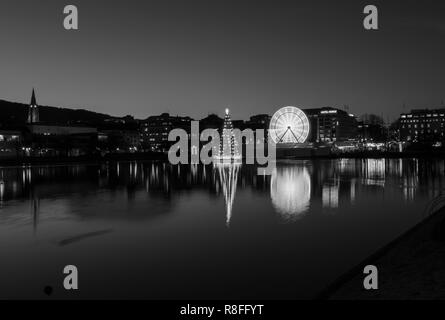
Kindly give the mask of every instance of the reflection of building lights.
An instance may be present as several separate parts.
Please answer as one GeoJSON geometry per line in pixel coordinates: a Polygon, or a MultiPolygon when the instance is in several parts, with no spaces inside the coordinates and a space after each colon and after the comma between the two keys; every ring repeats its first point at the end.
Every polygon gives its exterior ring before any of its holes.
{"type": "Polygon", "coordinates": [[[272,173],[271,182],[271,196],[272,202],[276,210],[285,218],[295,218],[303,214],[308,210],[311,196],[311,183],[309,174],[306,167],[290,166],[286,166],[282,167],[278,166],[272,173]]]}
{"type": "Polygon", "coordinates": [[[364,170],[363,174],[365,185],[373,185],[384,186],[385,182],[385,172],[386,166],[385,159],[365,159],[365,164],[363,168],[364,170]]]}
{"type": "Polygon", "coordinates": [[[135,163],[130,163],[129,165],[130,173],[130,177],[134,179],[137,179],[137,175],[138,169],[137,162],[133,162],[135,163]]]}
{"type": "Polygon", "coordinates": [[[4,181],[0,181],[0,201],[3,201],[5,189],[4,181]]]}
{"type": "Polygon", "coordinates": [[[414,200],[416,188],[415,187],[411,182],[410,179],[405,178],[404,180],[403,191],[404,199],[408,201],[410,201],[414,200]]]}
{"type": "Polygon", "coordinates": [[[356,183],[357,183],[355,178],[353,179],[351,179],[350,192],[351,204],[354,204],[356,196],[356,183]]]}
{"type": "Polygon", "coordinates": [[[197,181],[198,173],[198,165],[196,164],[190,164],[190,169],[192,180],[193,182],[197,181]]]}
{"type": "Polygon", "coordinates": [[[327,184],[323,185],[322,192],[322,203],[323,207],[332,208],[336,208],[338,207],[339,199],[339,183],[331,185],[332,184],[327,184]]]}

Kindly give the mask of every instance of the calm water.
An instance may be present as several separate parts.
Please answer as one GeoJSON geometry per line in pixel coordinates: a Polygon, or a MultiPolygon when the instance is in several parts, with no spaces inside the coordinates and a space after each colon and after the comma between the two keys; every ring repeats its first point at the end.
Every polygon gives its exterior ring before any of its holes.
{"type": "Polygon", "coordinates": [[[0,298],[45,298],[44,286],[53,286],[53,298],[225,298],[280,298],[285,299],[310,298],[341,274],[421,220],[428,202],[444,188],[445,161],[441,160],[390,159],[342,160],[280,162],[272,177],[257,176],[254,166],[173,166],[160,162],[125,162],[96,165],[53,166],[0,169],[0,298]],[[74,293],[62,290],[63,266],[75,264],[79,270],[79,290],[74,293]]]}

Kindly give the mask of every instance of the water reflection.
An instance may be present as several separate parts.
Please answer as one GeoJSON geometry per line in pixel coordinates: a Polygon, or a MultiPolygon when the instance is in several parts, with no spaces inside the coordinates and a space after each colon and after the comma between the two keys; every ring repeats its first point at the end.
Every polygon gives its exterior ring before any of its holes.
{"type": "Polygon", "coordinates": [[[366,185],[374,185],[384,187],[385,181],[386,165],[385,159],[366,159],[365,164],[362,168],[363,172],[362,171],[363,183],[366,185]]]}
{"type": "Polygon", "coordinates": [[[304,166],[287,165],[278,166],[273,172],[271,180],[270,193],[272,202],[277,212],[281,214],[286,219],[292,218],[294,219],[305,213],[308,210],[311,196],[311,183],[309,174],[307,168],[304,166]]]}
{"type": "Polygon", "coordinates": [[[5,191],[5,185],[3,180],[0,180],[0,206],[3,202],[3,199],[5,191]]]}
{"type": "Polygon", "coordinates": [[[219,174],[219,180],[221,188],[222,188],[225,201],[226,209],[226,225],[229,226],[232,215],[232,208],[235,197],[236,189],[237,188],[238,174],[241,164],[235,163],[216,163],[215,167],[219,174]]]}
{"type": "MultiPolygon", "coordinates": [[[[323,184],[322,191],[322,203],[323,207],[328,208],[336,208],[338,207],[339,197],[339,188],[340,184],[338,179],[334,179],[333,183],[327,183],[323,184]]],[[[351,201],[353,201],[352,198],[352,194],[351,197],[351,201]]]]}
{"type": "MultiPolygon", "coordinates": [[[[211,199],[221,197],[225,199],[225,207],[220,209],[225,212],[227,226],[232,219],[234,201],[236,194],[247,190],[269,199],[275,211],[285,220],[294,220],[316,210],[335,212],[343,207],[357,205],[373,195],[398,201],[411,202],[421,197],[431,199],[444,191],[445,160],[407,159],[340,159],[335,160],[297,161],[279,162],[272,176],[257,176],[256,167],[249,165],[225,165],[215,166],[193,165],[172,165],[162,162],[129,162],[105,163],[98,165],[83,165],[0,168],[0,212],[14,205],[8,201],[15,200],[29,201],[35,230],[43,211],[45,199],[64,198],[63,211],[75,215],[80,213],[69,209],[79,204],[70,201],[82,202],[82,198],[95,197],[104,194],[114,199],[125,199],[127,206],[116,212],[108,214],[106,218],[133,219],[143,219],[171,212],[180,198],[188,194],[202,192],[211,199]],[[151,210],[133,210],[127,205],[150,205],[151,210]],[[76,199],[72,200],[69,195],[76,195],[76,199]]],[[[107,214],[104,210],[88,214],[88,218],[107,214]]],[[[235,213],[242,215],[246,208],[235,213]]],[[[0,215],[0,222],[6,217],[0,215]]]]}
{"type": "MultiPolygon", "coordinates": [[[[0,241],[2,257],[0,296],[26,298],[37,296],[36,288],[42,288],[42,278],[49,284],[59,281],[59,267],[71,263],[77,263],[87,270],[90,279],[99,279],[80,298],[132,298],[141,299],[224,298],[281,299],[310,298],[346,271],[420,221],[428,202],[444,191],[445,159],[338,159],[278,162],[272,176],[258,176],[256,167],[249,165],[236,166],[172,165],[161,162],[115,162],[87,165],[45,166],[0,168],[0,241]],[[22,265],[33,265],[32,272],[24,273],[17,269],[17,262],[22,265]],[[112,268],[104,274],[104,263],[112,268]],[[109,277],[114,280],[102,286],[109,277]]],[[[59,290],[55,294],[64,296],[65,292],[59,290]]]]}
{"type": "Polygon", "coordinates": [[[37,228],[39,216],[40,206],[40,199],[33,197],[30,202],[31,206],[31,212],[33,224],[33,226],[34,236],[37,232],[37,228]]]}

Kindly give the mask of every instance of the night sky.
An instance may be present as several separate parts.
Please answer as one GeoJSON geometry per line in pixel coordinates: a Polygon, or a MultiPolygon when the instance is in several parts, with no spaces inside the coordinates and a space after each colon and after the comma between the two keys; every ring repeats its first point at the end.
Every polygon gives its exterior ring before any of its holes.
{"type": "Polygon", "coordinates": [[[278,1],[205,0],[105,1],[39,1],[1,0],[0,8],[0,99],[28,102],[34,86],[39,104],[87,109],[119,116],[131,114],[140,119],[164,112],[201,118],[212,112],[222,115],[225,107],[230,106],[234,119],[246,119],[252,114],[273,113],[282,106],[293,105],[303,108],[330,106],[337,107],[349,106],[349,111],[355,114],[374,113],[392,121],[401,112],[416,108],[439,107],[445,98],[445,3],[441,1],[278,1]],[[375,4],[379,9],[379,31],[366,31],[363,27],[363,9],[366,4],[375,4]],[[63,7],[73,3],[79,8],[79,31],[66,31],[63,27],[63,7]]]}

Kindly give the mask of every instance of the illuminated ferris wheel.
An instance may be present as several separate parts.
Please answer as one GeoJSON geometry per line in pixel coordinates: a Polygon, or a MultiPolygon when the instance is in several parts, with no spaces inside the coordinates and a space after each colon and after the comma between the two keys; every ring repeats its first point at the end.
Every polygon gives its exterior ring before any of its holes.
{"type": "Polygon", "coordinates": [[[307,140],[309,133],[310,126],[309,121],[305,113],[300,109],[292,106],[288,106],[280,109],[274,114],[270,122],[269,131],[269,135],[275,143],[303,143],[307,140]]]}

